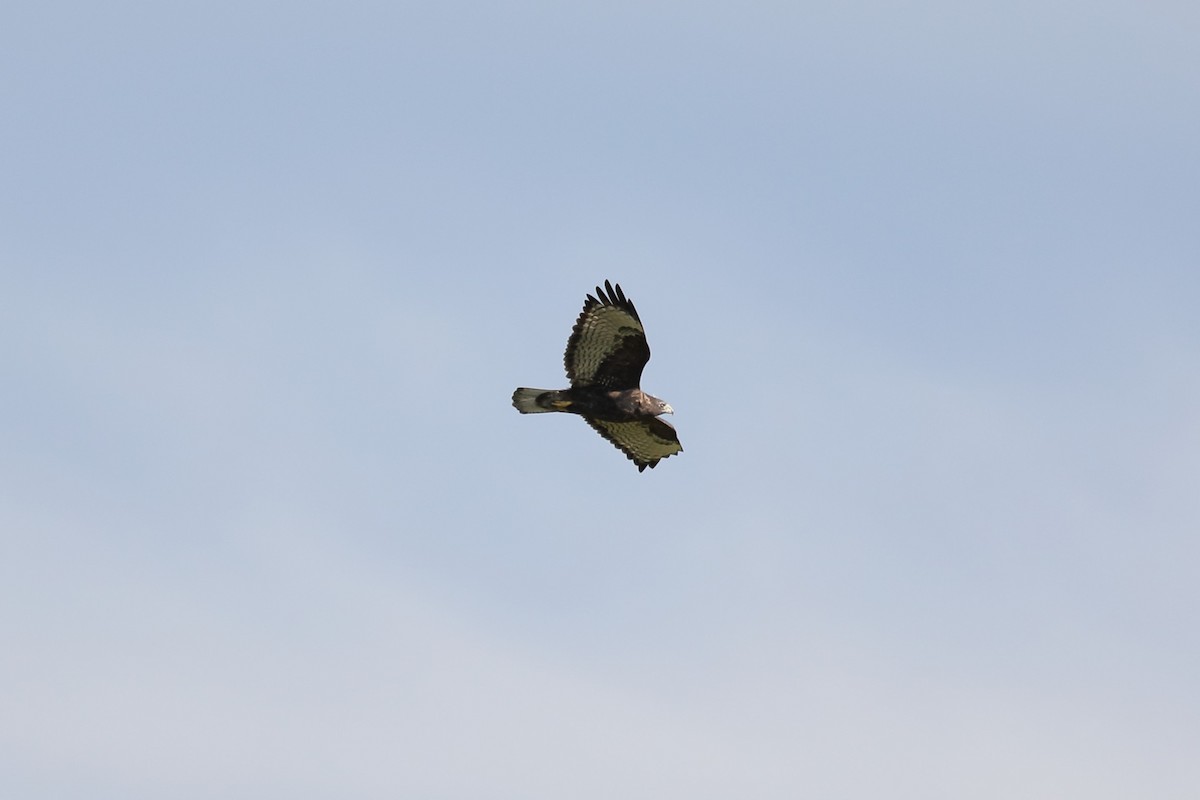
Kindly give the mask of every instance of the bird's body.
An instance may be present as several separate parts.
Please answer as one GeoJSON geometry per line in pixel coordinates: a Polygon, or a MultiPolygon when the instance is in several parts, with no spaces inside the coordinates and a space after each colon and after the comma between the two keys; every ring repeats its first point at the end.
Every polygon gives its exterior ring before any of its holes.
{"type": "Polygon", "coordinates": [[[514,405],[523,413],[536,413],[560,411],[611,421],[627,421],[643,416],[663,413],[659,401],[639,389],[629,390],[613,390],[592,386],[584,386],[560,390],[519,389],[514,396],[514,405]]]}
{"type": "Polygon", "coordinates": [[[642,471],[683,450],[674,429],[657,415],[674,412],[669,404],[640,390],[641,373],[650,356],[643,328],[634,306],[624,295],[620,287],[606,281],[604,289],[596,288],[597,298],[589,294],[568,341],[564,362],[571,387],[561,390],[518,388],[513,395],[513,406],[522,413],[562,412],[579,414],[598,432],[626,454],[642,471]]]}

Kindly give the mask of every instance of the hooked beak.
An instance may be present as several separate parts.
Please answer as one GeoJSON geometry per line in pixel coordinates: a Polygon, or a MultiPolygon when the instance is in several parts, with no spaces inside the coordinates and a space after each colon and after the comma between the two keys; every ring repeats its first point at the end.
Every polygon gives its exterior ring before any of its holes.
{"type": "Polygon", "coordinates": [[[673,414],[674,412],[673,408],[668,404],[664,403],[662,413],[669,414],[673,414]]]}

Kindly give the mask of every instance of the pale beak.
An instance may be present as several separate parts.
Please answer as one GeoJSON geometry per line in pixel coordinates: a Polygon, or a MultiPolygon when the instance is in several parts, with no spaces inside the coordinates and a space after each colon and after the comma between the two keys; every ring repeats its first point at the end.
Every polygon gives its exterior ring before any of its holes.
{"type": "Polygon", "coordinates": [[[668,404],[664,403],[662,413],[669,414],[673,414],[674,412],[672,407],[668,404]]]}

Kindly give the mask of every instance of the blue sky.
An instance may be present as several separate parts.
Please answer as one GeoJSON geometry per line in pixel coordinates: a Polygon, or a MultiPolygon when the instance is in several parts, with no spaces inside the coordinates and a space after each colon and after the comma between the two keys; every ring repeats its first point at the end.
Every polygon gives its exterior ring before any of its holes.
{"type": "Polygon", "coordinates": [[[1184,3],[1018,3],[9,3],[0,14],[0,204],[0,684],[0,794],[26,798],[876,798],[1191,797],[1200,781],[1200,322],[1200,15],[1184,3]],[[606,278],[619,281],[641,311],[654,353],[642,385],[672,404],[685,453],[642,474],[576,418],[519,416],[508,403],[515,385],[562,386],[561,349],[586,293],[606,278]]]}

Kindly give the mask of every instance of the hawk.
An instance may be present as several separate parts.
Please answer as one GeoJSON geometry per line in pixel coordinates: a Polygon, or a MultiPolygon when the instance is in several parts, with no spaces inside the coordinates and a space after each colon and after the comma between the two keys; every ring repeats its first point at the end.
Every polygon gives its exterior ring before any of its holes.
{"type": "Polygon", "coordinates": [[[522,414],[556,412],[578,413],[595,430],[619,449],[643,471],[648,467],[654,468],[660,460],[683,451],[675,429],[657,415],[674,413],[671,405],[640,390],[641,374],[650,357],[650,351],[638,313],[619,285],[614,286],[606,279],[603,290],[597,285],[595,297],[589,294],[568,340],[564,361],[570,388],[559,390],[517,388],[512,397],[513,406],[522,414]]]}

